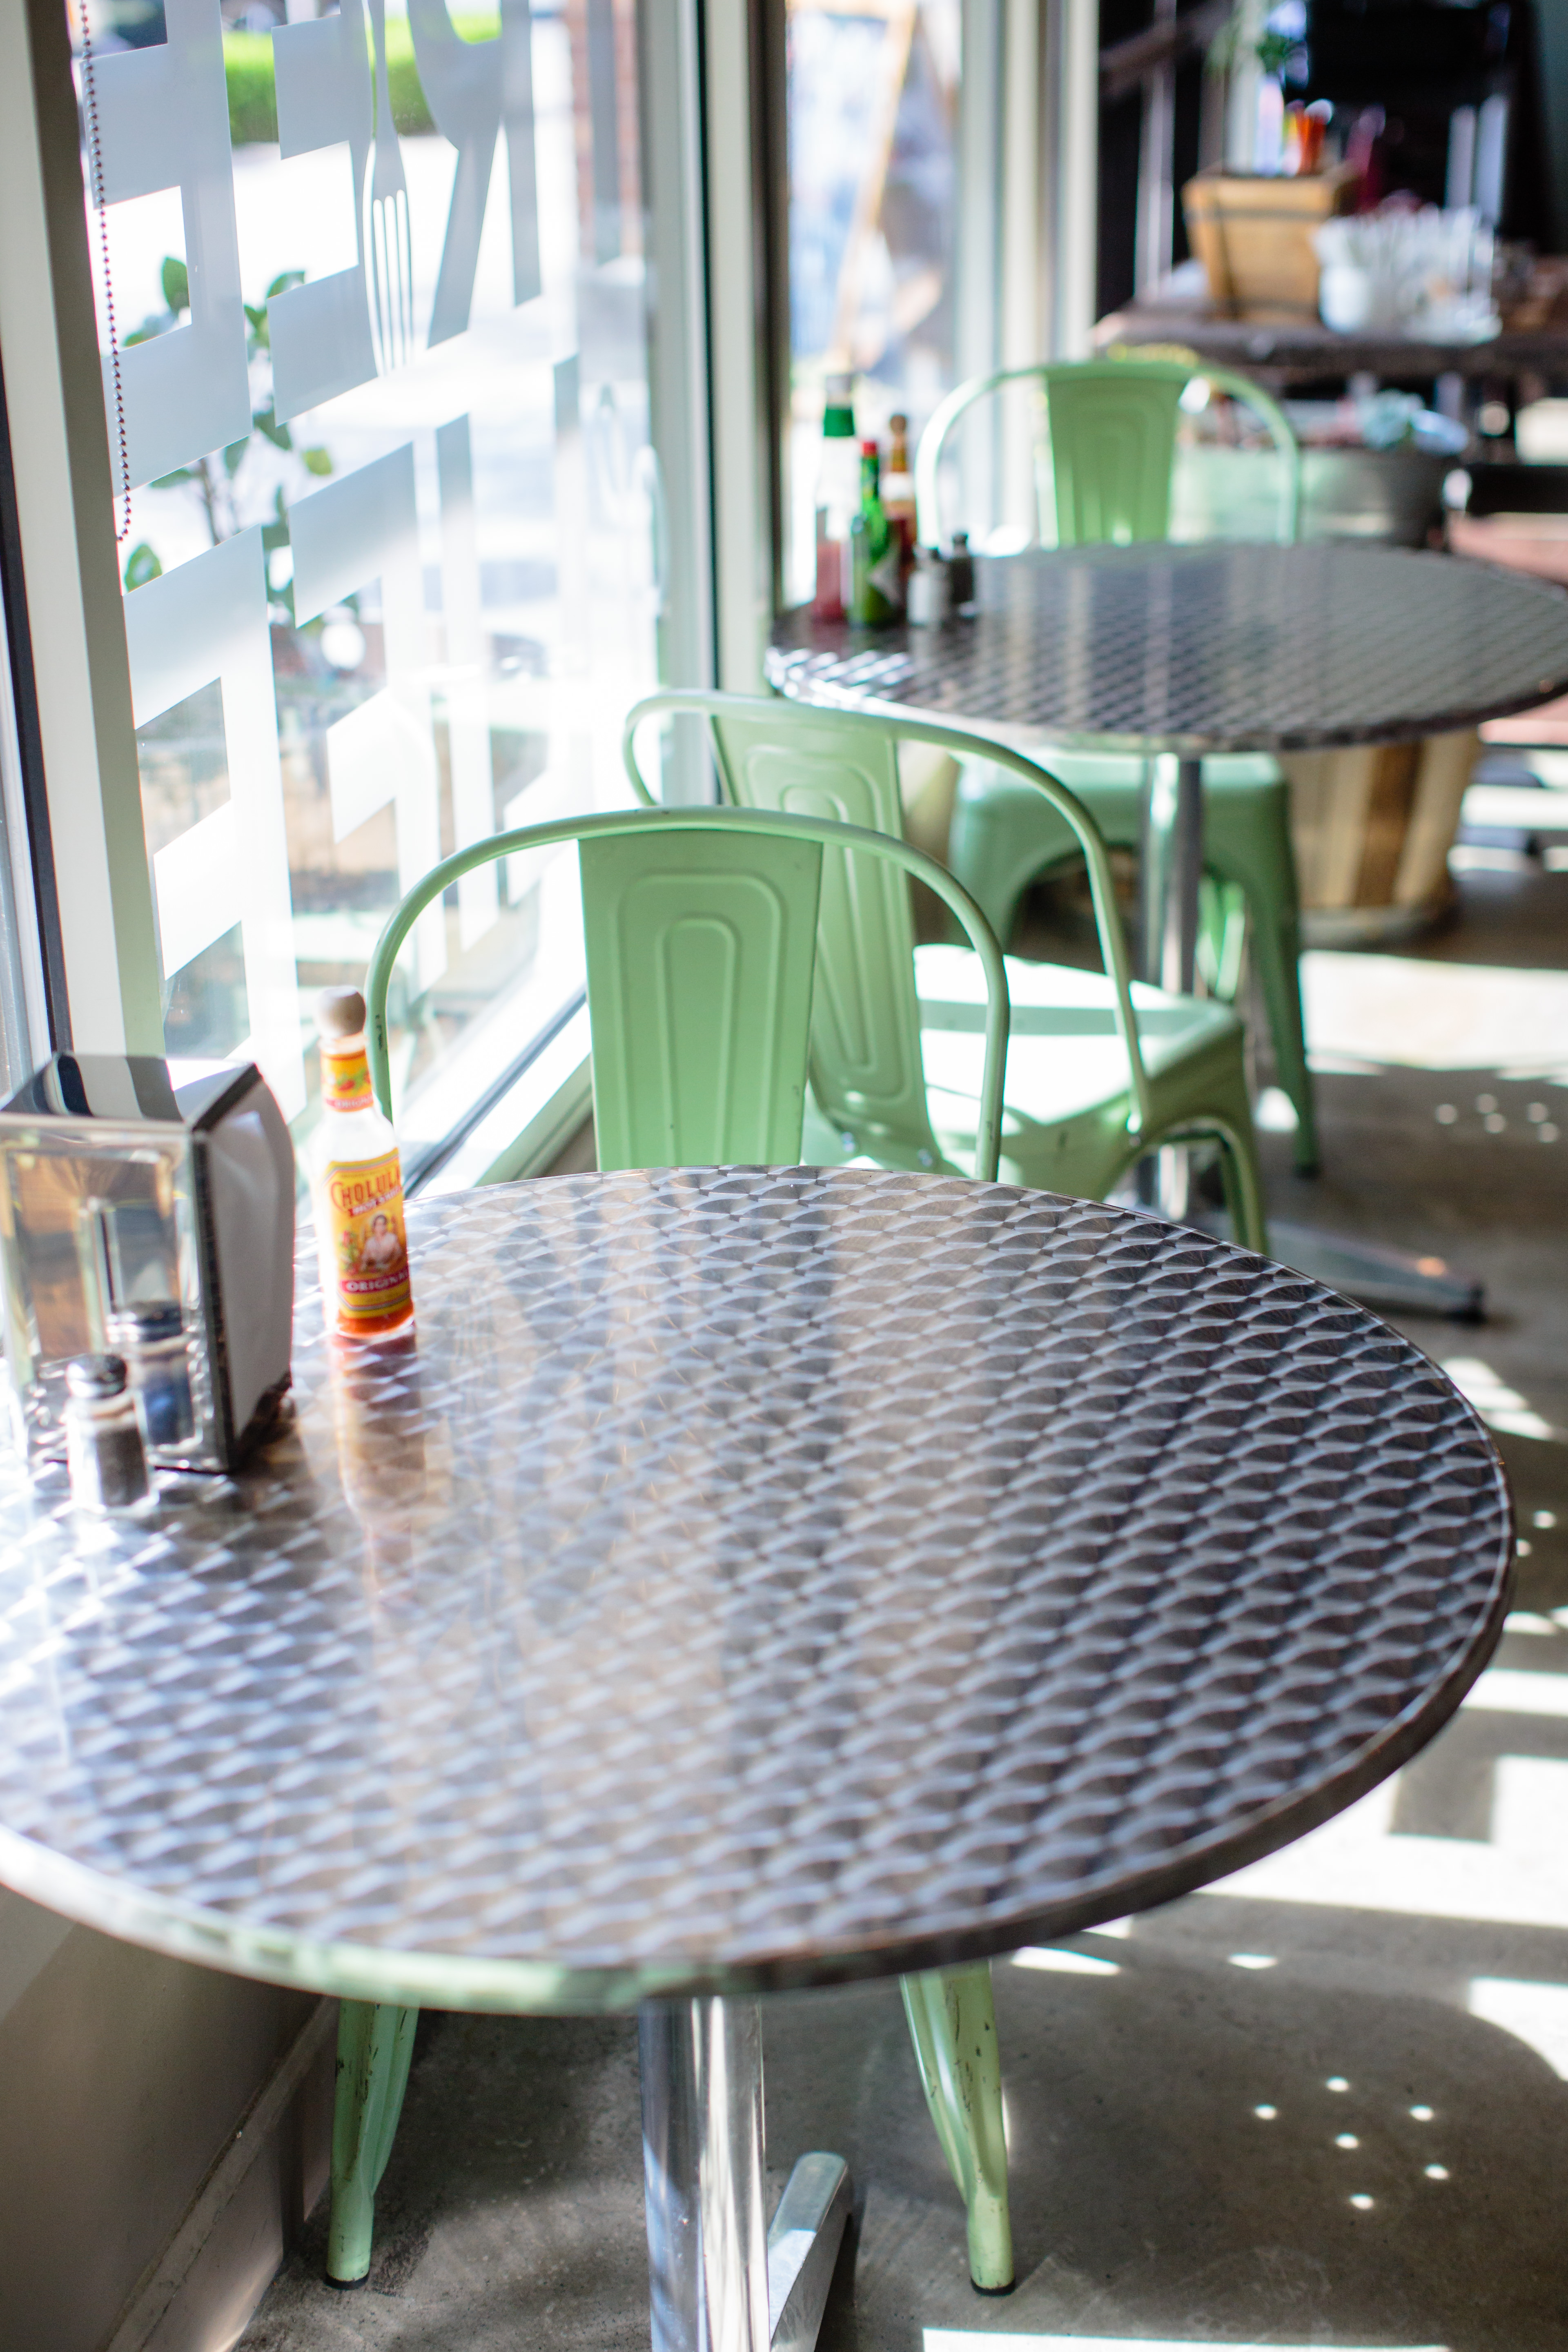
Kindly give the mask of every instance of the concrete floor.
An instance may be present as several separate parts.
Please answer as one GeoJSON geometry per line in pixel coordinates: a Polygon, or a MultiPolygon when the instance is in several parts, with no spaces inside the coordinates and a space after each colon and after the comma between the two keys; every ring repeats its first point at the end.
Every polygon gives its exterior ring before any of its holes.
{"type": "MultiPolygon", "coordinates": [[[[1497,1663],[1452,1727],[1385,1790],[1300,1844],[1209,1892],[995,1969],[1006,2083],[1019,2288],[1010,2299],[981,2300],[966,2285],[962,2214],[922,2110],[895,1988],[781,1999],[765,2011],[770,2139],[780,2184],[793,2155],[815,2144],[844,2152],[857,2180],[857,2214],[821,2338],[824,2352],[980,2352],[979,2337],[1022,2337],[1008,2352],[1074,2346],[1447,2347],[1447,2352],[1568,2352],[1568,1355],[1567,1140],[1539,1140],[1542,1124],[1568,1132],[1568,1025],[1546,1056],[1504,998],[1486,1067],[1402,1066],[1403,1037],[1431,1034],[1434,991],[1467,984],[1461,969],[1568,971],[1568,873],[1468,873],[1458,922],[1376,971],[1329,970],[1359,1036],[1333,1039],[1320,1085],[1328,1171],[1311,1184],[1290,1177],[1287,1139],[1264,1139],[1276,1213],[1442,1254],[1486,1279],[1490,1313],[1479,1327],[1408,1322],[1409,1336],[1452,1369],[1495,1425],[1514,1482],[1522,1540],[1518,1608],[1497,1663]]],[[[367,2289],[344,2296],[321,2284],[322,2211],[243,2338],[244,2352],[533,2352],[647,2346],[635,2033],[630,2022],[427,2018],[381,2204],[379,2247],[367,2289]]]]}

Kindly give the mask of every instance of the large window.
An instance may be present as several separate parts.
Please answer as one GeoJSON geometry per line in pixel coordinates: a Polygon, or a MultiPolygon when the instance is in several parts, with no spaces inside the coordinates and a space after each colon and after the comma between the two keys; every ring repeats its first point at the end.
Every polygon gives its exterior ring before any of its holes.
{"type": "MultiPolygon", "coordinates": [[[[93,0],[86,26],[73,0],[87,188],[146,830],[159,933],[167,1051],[188,1065],[253,1055],[300,1128],[313,1116],[312,994],[324,983],[359,984],[378,929],[401,893],[443,856],[502,828],[623,800],[618,732],[624,708],[655,678],[657,472],[649,436],[636,0],[501,0],[500,16],[451,0],[348,0],[317,16],[314,0],[253,0],[233,22],[227,0],[93,0]]],[[[574,852],[481,868],[417,926],[392,1006],[400,1128],[414,1160],[452,1134],[578,997],[583,978],[574,852]]]]}
{"type": "Polygon", "coordinates": [[[857,428],[881,436],[892,413],[906,412],[916,432],[954,379],[954,233],[957,212],[957,129],[961,0],[788,0],[789,264],[791,298],[791,509],[784,578],[791,602],[810,595],[815,558],[813,500],[825,380],[829,372],[855,373],[857,428]]]}

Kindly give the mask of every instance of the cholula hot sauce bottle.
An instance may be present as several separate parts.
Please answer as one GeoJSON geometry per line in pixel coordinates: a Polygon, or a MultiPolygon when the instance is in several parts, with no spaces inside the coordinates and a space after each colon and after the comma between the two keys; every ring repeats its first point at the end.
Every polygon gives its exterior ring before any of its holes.
{"type": "Polygon", "coordinates": [[[327,1328],[344,1336],[377,1339],[407,1329],[413,1318],[401,1165],[394,1129],[374,1100],[366,1055],[364,1000],[356,990],[324,991],[317,1002],[321,1034],[322,1121],[312,1151],[312,1194],[327,1328]]]}

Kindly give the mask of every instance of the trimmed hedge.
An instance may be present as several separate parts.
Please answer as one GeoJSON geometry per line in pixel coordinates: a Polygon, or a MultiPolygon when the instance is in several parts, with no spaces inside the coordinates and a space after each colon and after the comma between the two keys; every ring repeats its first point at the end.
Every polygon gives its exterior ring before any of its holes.
{"type": "MultiPolygon", "coordinates": [[[[278,131],[271,35],[239,31],[224,34],[224,54],[232,143],[277,143],[278,131]]],[[[432,131],[434,127],[420,84],[406,16],[389,16],[386,22],[387,69],[394,122],[400,134],[416,135],[432,131]]],[[[453,17],[455,29],[468,40],[489,40],[499,32],[499,16],[477,14],[453,17]]]]}
{"type": "Polygon", "coordinates": [[[224,53],[231,140],[234,144],[266,142],[277,143],[278,134],[271,38],[269,35],[241,31],[224,34],[224,53]]]}

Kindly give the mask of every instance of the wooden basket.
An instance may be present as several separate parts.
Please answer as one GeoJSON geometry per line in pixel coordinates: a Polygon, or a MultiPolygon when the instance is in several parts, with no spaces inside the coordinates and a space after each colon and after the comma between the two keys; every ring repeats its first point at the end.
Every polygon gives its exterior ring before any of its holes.
{"type": "Polygon", "coordinates": [[[1282,762],[1289,780],[1293,841],[1299,877],[1304,940],[1311,947],[1389,945],[1428,928],[1445,910],[1452,895],[1447,862],[1479,747],[1479,736],[1468,729],[1409,743],[1286,755],[1282,762]]]}
{"type": "Polygon", "coordinates": [[[1201,173],[1184,186],[1183,202],[1191,248],[1204,265],[1215,307],[1229,315],[1285,322],[1317,318],[1320,268],[1310,232],[1333,214],[1348,209],[1357,183],[1356,174],[1344,165],[1322,173],[1293,178],[1239,174],[1215,168],[1201,173]]]}

